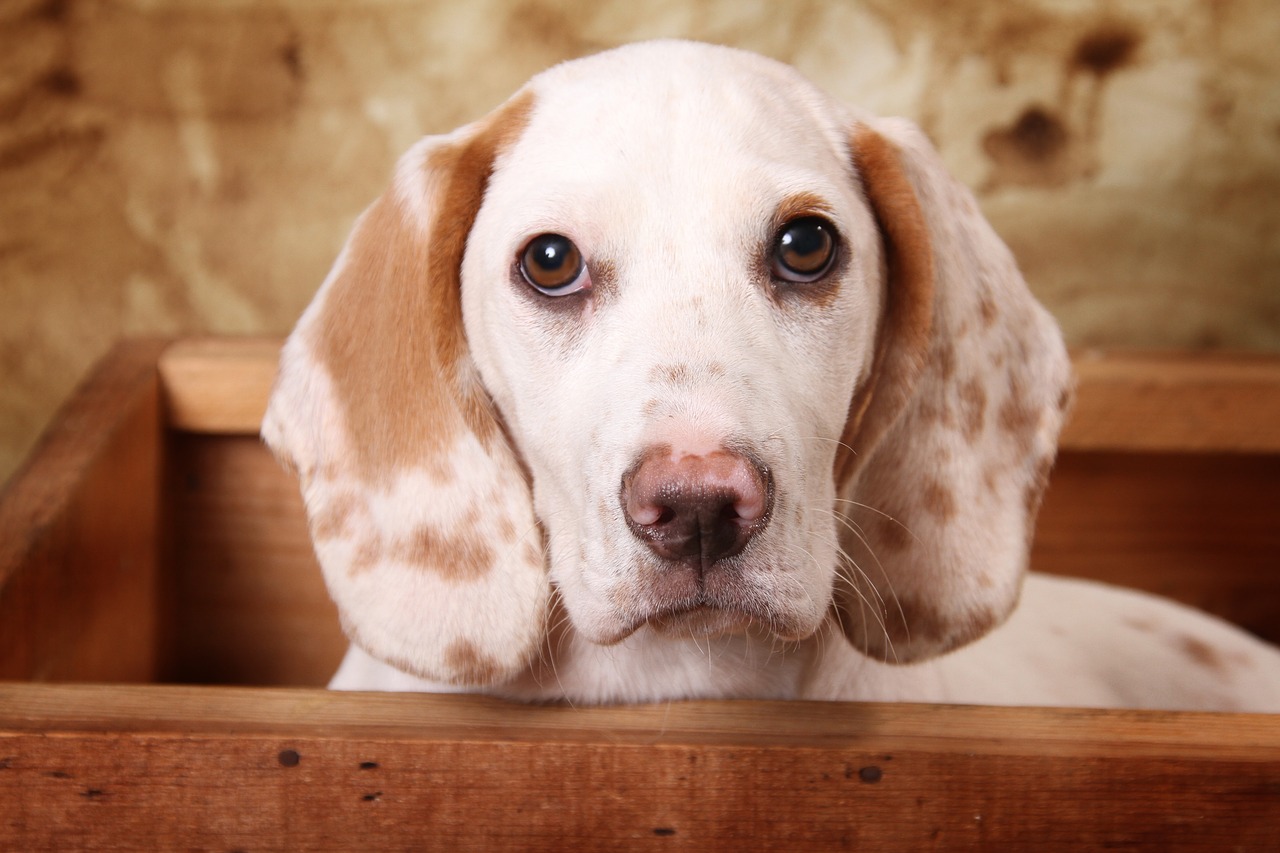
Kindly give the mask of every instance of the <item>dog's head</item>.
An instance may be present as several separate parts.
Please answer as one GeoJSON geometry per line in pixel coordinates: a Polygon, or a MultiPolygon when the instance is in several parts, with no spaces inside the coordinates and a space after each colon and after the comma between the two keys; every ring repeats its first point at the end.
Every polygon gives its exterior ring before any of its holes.
{"type": "Polygon", "coordinates": [[[446,136],[424,139],[401,159],[391,188],[362,216],[330,275],[287,343],[262,434],[299,476],[317,553],[350,637],[372,654],[423,677],[472,684],[499,682],[525,667],[540,649],[554,589],[576,630],[595,642],[613,643],[640,629],[687,637],[756,629],[789,641],[812,635],[833,609],[850,641],[876,657],[903,662],[934,655],[973,639],[1002,619],[1016,601],[1031,532],[1068,396],[1069,366],[1056,326],[1029,294],[1008,252],[914,126],[849,111],[779,63],[725,48],[665,41],[633,46],[551,68],[488,117],[446,136]]]}

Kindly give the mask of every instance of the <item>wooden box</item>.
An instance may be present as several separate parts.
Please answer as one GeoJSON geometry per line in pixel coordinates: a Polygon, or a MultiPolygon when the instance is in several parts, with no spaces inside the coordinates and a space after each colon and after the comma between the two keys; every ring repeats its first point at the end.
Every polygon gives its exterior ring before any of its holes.
{"type": "MultiPolygon", "coordinates": [[[[124,343],[107,357],[72,399],[0,499],[0,783],[0,849],[653,849],[923,849],[927,847],[1276,849],[1280,842],[1280,716],[830,703],[702,702],[608,709],[511,705],[478,697],[334,694],[321,690],[344,645],[311,552],[297,489],[256,438],[279,341],[198,340],[124,343]]],[[[1280,640],[1280,358],[1079,354],[1080,400],[1042,514],[1032,564],[1039,570],[1103,578],[1157,591],[1226,616],[1273,640],[1280,640]]]]}

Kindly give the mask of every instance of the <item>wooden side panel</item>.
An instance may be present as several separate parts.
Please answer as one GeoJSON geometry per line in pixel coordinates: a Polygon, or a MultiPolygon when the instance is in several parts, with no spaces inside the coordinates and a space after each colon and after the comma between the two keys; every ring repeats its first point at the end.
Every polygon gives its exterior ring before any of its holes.
{"type": "Polygon", "coordinates": [[[322,686],[334,672],[346,647],[336,610],[327,593],[313,552],[296,480],[284,471],[257,437],[175,434],[170,438],[169,512],[168,523],[171,540],[169,555],[174,662],[165,679],[185,683],[322,686]]]}
{"type": "Polygon", "coordinates": [[[0,679],[146,681],[155,678],[159,607],[158,515],[162,457],[160,413],[156,362],[164,342],[133,342],[115,348],[64,407],[26,465],[16,473],[0,498],[0,679]]]}
{"type": "Polygon", "coordinates": [[[1059,458],[1039,518],[1031,560],[1033,570],[1090,578],[1146,590],[1196,606],[1234,622],[1273,642],[1280,642],[1280,455],[1081,452],[1065,451],[1059,458]]]}
{"type": "Polygon", "coordinates": [[[1101,714],[1085,711],[827,703],[690,703],[608,710],[506,705],[477,697],[341,695],[306,691],[260,691],[90,688],[16,692],[0,685],[0,707],[44,720],[42,732],[0,722],[0,844],[9,849],[135,849],[141,838],[153,849],[331,850],[412,849],[680,849],[684,850],[863,849],[912,851],[934,847],[1055,850],[1105,849],[1184,850],[1271,849],[1280,818],[1280,731],[1266,718],[1233,715],[1101,714]]]}

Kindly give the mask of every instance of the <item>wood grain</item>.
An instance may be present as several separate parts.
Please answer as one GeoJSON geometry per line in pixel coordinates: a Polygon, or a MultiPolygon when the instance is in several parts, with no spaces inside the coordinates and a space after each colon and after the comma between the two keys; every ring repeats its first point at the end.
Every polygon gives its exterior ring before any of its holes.
{"type": "Polygon", "coordinates": [[[1024,849],[1268,849],[1280,816],[1280,729],[1263,717],[840,703],[685,703],[621,709],[513,706],[478,697],[335,694],[321,692],[182,688],[0,687],[0,705],[16,723],[0,724],[0,831],[17,850],[92,845],[97,849],[132,849],[141,837],[156,849],[526,849],[607,848],[720,850],[1019,846],[1024,849]]]}
{"type": "Polygon", "coordinates": [[[277,339],[247,338],[192,338],[176,342],[164,352],[159,361],[159,370],[164,389],[167,423],[173,429],[213,434],[256,434],[266,409],[282,342],[277,339]]]}
{"type": "Polygon", "coordinates": [[[0,497],[0,678],[143,681],[155,678],[160,606],[159,529],[161,430],[156,362],[166,343],[143,340],[116,347],[64,406],[26,464],[15,475],[0,497]]]}
{"type": "Polygon", "coordinates": [[[1280,358],[1265,354],[1185,352],[1154,353],[1089,350],[1075,353],[1073,360],[1079,383],[1077,401],[1062,438],[1062,446],[1068,450],[1195,453],[1230,452],[1279,453],[1280,445],[1280,358]]]}

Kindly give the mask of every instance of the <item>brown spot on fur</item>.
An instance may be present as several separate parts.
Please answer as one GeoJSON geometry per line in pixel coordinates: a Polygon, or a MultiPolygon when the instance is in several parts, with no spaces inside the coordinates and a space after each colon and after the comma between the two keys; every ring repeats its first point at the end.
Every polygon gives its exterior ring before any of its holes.
{"type": "Polygon", "coordinates": [[[877,516],[872,523],[874,534],[872,544],[895,552],[905,551],[914,542],[909,528],[900,517],[877,516]]]}
{"type": "Polygon", "coordinates": [[[444,662],[451,671],[453,682],[464,684],[485,684],[492,683],[503,673],[503,669],[494,658],[481,652],[475,644],[465,640],[458,640],[447,647],[444,651],[444,662]]]}
{"type": "Polygon", "coordinates": [[[504,542],[514,542],[518,536],[514,522],[507,515],[502,515],[498,517],[496,524],[498,537],[504,542]]]}
{"type": "Polygon", "coordinates": [[[957,509],[953,492],[939,481],[932,479],[925,483],[920,495],[922,507],[936,519],[942,522],[948,522],[956,515],[957,509]]]}
{"type": "Polygon", "coordinates": [[[954,347],[948,340],[936,344],[934,358],[939,372],[943,380],[950,380],[954,375],[956,367],[956,359],[954,347]]]}
{"type": "Polygon", "coordinates": [[[863,524],[868,540],[867,544],[860,543],[855,533],[841,525],[841,543],[847,553],[857,553],[869,548],[873,556],[883,551],[899,553],[906,551],[915,540],[906,516],[900,512],[886,512],[871,516],[863,524]]]}
{"type": "Polygon", "coordinates": [[[542,563],[542,556],[540,548],[538,544],[530,540],[526,540],[523,547],[522,556],[525,562],[534,565],[542,563]]]}
{"type": "Polygon", "coordinates": [[[1193,662],[1205,668],[1215,670],[1221,670],[1225,668],[1225,663],[1217,651],[1210,645],[1190,635],[1185,635],[1180,638],[1182,650],[1193,662]]]}
{"type": "Polygon", "coordinates": [[[464,522],[457,531],[446,532],[433,525],[421,525],[409,538],[397,542],[391,554],[395,559],[418,566],[433,572],[448,580],[463,582],[474,581],[488,574],[494,566],[495,554],[491,545],[473,529],[473,525],[464,522]]]}
{"type": "Polygon", "coordinates": [[[1025,453],[1030,447],[1034,436],[1034,432],[1040,421],[1040,412],[1030,401],[1019,375],[1015,373],[1011,375],[1008,396],[998,412],[998,423],[1002,429],[1016,438],[1019,451],[1025,453]]]}
{"type": "Polygon", "coordinates": [[[985,415],[987,403],[987,398],[984,386],[978,379],[970,379],[960,385],[958,391],[961,404],[960,411],[961,430],[964,436],[970,443],[975,442],[982,433],[985,423],[985,415]]]}
{"type": "MultiPolygon", "coordinates": [[[[893,643],[929,648],[938,653],[959,647],[987,633],[999,619],[991,609],[979,608],[967,611],[948,612],[930,603],[909,598],[900,598],[896,606],[888,607],[884,629],[893,643]]],[[[892,654],[887,647],[883,652],[892,654]]]]}
{"type": "Polygon", "coordinates": [[[650,380],[667,384],[678,387],[688,383],[692,377],[692,371],[688,364],[680,363],[666,365],[658,365],[651,369],[650,380]]]}
{"type": "Polygon", "coordinates": [[[495,113],[468,143],[433,150],[413,186],[394,185],[364,213],[354,230],[309,342],[328,373],[353,446],[357,473],[367,481],[379,482],[450,449],[458,432],[470,429],[486,442],[501,438],[489,401],[470,372],[461,320],[460,265],[465,243],[484,194],[495,157],[519,138],[533,106],[533,95],[524,92],[495,113]]]}
{"type": "Polygon", "coordinates": [[[999,308],[992,295],[989,290],[984,288],[979,294],[979,310],[984,328],[989,328],[995,323],[999,316],[999,308]]]}
{"type": "Polygon", "coordinates": [[[652,418],[657,412],[661,405],[661,401],[655,398],[647,400],[642,407],[642,414],[646,417],[652,418]]]}
{"type": "Polygon", "coordinates": [[[311,518],[311,535],[314,540],[321,540],[342,537],[350,535],[349,520],[362,503],[353,493],[339,493],[339,494],[327,502],[324,507],[311,518]]]}
{"type": "Polygon", "coordinates": [[[945,400],[921,397],[917,405],[916,416],[921,424],[926,426],[937,425],[953,428],[957,426],[956,412],[945,400]]]}
{"type": "Polygon", "coordinates": [[[365,573],[376,567],[383,557],[383,549],[381,537],[375,534],[360,541],[348,569],[349,574],[353,576],[365,573]]]}

